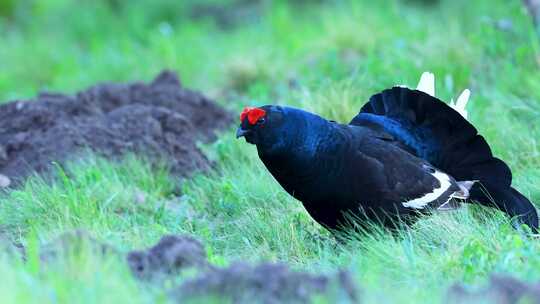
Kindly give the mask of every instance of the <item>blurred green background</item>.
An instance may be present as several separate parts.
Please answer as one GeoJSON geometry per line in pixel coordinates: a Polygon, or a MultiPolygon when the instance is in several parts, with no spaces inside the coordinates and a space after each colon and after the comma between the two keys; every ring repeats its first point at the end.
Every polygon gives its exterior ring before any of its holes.
{"type": "Polygon", "coordinates": [[[205,90],[218,90],[230,85],[235,89],[256,91],[257,84],[280,86],[292,80],[303,84],[312,81],[339,80],[355,75],[369,74],[369,81],[383,85],[416,80],[419,71],[430,70],[446,80],[442,93],[447,95],[459,88],[484,80],[503,82],[494,75],[513,73],[514,83],[503,84],[520,94],[537,90],[537,86],[521,74],[537,65],[536,57],[538,46],[531,21],[520,1],[343,1],[167,1],[121,1],[117,0],[77,1],[62,0],[30,1],[3,0],[0,8],[1,24],[1,63],[0,96],[2,100],[31,96],[39,89],[73,90],[104,80],[146,79],[164,67],[178,70],[187,85],[205,90]]]}

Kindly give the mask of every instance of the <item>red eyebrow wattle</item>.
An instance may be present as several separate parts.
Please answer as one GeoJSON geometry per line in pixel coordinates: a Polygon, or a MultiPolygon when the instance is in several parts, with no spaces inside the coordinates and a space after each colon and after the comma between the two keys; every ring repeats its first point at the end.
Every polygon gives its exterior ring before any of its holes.
{"type": "Polygon", "coordinates": [[[247,116],[249,112],[250,111],[254,108],[251,107],[245,107],[241,113],[240,116],[240,122],[244,122],[243,121],[247,116]]]}
{"type": "Polygon", "coordinates": [[[266,111],[262,110],[264,109],[249,107],[247,107],[241,112],[240,117],[240,121],[243,122],[246,117],[247,117],[249,124],[253,125],[257,123],[258,120],[266,115],[266,111]]]}

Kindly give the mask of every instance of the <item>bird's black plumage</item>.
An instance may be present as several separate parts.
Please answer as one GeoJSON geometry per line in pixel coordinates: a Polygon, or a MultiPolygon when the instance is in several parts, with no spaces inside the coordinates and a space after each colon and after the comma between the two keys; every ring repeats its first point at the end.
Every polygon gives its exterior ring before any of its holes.
{"type": "Polygon", "coordinates": [[[370,219],[393,228],[397,218],[411,219],[435,209],[448,209],[453,198],[467,199],[488,205],[492,204],[511,215],[516,216],[534,230],[539,226],[535,209],[525,197],[511,187],[511,172],[504,162],[494,157],[484,138],[478,134],[475,128],[454,110],[441,101],[425,93],[400,87],[395,87],[373,96],[356,117],[347,125],[329,121],[317,115],[289,107],[263,106],[255,112],[248,109],[242,114],[241,123],[237,136],[244,136],[247,141],[257,146],[259,157],[270,172],[287,192],[302,202],[309,213],[316,221],[330,228],[337,228],[345,222],[345,214],[350,213],[361,219],[370,219]]]}

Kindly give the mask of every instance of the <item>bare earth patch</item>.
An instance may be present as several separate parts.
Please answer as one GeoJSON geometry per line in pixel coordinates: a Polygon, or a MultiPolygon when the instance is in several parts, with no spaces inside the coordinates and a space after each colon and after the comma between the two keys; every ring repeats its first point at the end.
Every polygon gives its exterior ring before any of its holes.
{"type": "Polygon", "coordinates": [[[195,239],[186,235],[180,236],[172,235],[168,235],[161,238],[157,244],[146,250],[131,251],[127,257],[128,264],[133,274],[137,277],[143,279],[153,279],[165,275],[177,274],[184,269],[191,268],[206,269],[210,267],[207,260],[206,252],[203,245],[195,239]]]}
{"type": "Polygon", "coordinates": [[[45,172],[49,170],[53,161],[61,162],[76,157],[80,151],[89,149],[103,156],[114,159],[129,152],[141,153],[154,161],[166,160],[175,175],[185,176],[194,170],[209,168],[209,161],[196,146],[196,140],[209,140],[214,138],[214,132],[227,126],[232,122],[230,114],[209,99],[197,92],[183,88],[177,76],[169,71],[163,71],[150,83],[137,82],[128,84],[103,83],[73,95],[67,95],[55,93],[41,93],[34,100],[15,101],[0,105],[0,175],[9,179],[19,181],[33,172],[45,172]]]}
{"type": "Polygon", "coordinates": [[[358,292],[347,272],[340,272],[333,276],[317,275],[292,270],[284,263],[263,263],[254,265],[238,262],[226,268],[220,268],[211,270],[194,279],[184,282],[181,286],[171,293],[172,298],[178,303],[182,303],[186,301],[202,301],[206,299],[215,299],[226,300],[232,303],[310,303],[317,297],[329,296],[341,303],[358,303],[358,292]]]}
{"type": "Polygon", "coordinates": [[[491,303],[502,304],[525,303],[540,303],[540,284],[533,284],[514,278],[507,276],[502,276],[492,275],[488,285],[483,288],[471,290],[472,289],[462,284],[456,284],[449,289],[448,294],[448,303],[491,303]]]}
{"type": "Polygon", "coordinates": [[[228,267],[222,268],[211,265],[207,260],[206,252],[203,245],[192,237],[184,235],[180,236],[170,235],[163,237],[157,244],[146,250],[133,251],[128,254],[127,261],[135,277],[145,280],[152,279],[158,279],[176,275],[187,269],[196,269],[197,276],[184,282],[170,293],[170,298],[179,303],[204,301],[211,299],[227,300],[233,303],[309,303],[318,296],[329,296],[335,299],[340,299],[340,303],[358,303],[358,291],[348,272],[342,271],[330,276],[324,275],[317,275],[291,270],[285,263],[262,263],[254,265],[241,262],[234,263],[228,267]]]}

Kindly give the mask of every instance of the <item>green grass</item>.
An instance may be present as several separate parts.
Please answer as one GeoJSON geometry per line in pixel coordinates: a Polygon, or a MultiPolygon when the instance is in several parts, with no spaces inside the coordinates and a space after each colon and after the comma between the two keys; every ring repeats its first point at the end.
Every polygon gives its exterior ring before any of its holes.
{"type": "MultiPolygon", "coordinates": [[[[51,0],[47,1],[6,1],[0,7],[0,100],[32,98],[39,90],[75,91],[97,82],[149,79],[164,67],[179,71],[184,86],[201,90],[235,112],[244,106],[277,103],[298,106],[342,122],[350,120],[371,94],[398,83],[414,86],[423,70],[436,73],[437,96],[447,101],[464,88],[471,88],[470,119],[491,144],[494,152],[513,168],[515,186],[535,202],[540,202],[540,80],[538,76],[540,46],[529,19],[518,1],[443,1],[439,4],[423,6],[414,1],[341,1],[305,5],[274,1],[266,4],[258,21],[241,21],[223,31],[210,18],[190,19],[188,13],[193,1],[154,1],[133,1],[128,5],[118,1],[51,0]],[[499,19],[511,20],[513,27],[509,32],[495,27],[499,19]]],[[[21,188],[7,192],[0,198],[0,229],[9,238],[34,249],[66,230],[83,229],[102,241],[116,245],[122,252],[150,245],[166,233],[191,233],[204,242],[212,262],[222,266],[239,259],[256,262],[264,260],[285,261],[297,269],[329,273],[341,268],[350,270],[369,303],[430,303],[443,301],[447,287],[458,280],[481,285],[491,272],[507,273],[529,281],[540,280],[540,243],[511,228],[509,220],[499,213],[482,208],[471,208],[423,219],[413,228],[396,237],[383,232],[368,236],[354,235],[339,243],[309,218],[303,207],[280,188],[257,158],[255,148],[233,138],[233,129],[223,132],[218,141],[204,149],[218,164],[215,170],[206,175],[198,175],[182,183],[163,169],[154,169],[138,156],[116,164],[89,155],[88,160],[57,169],[59,178],[51,184],[35,176],[21,188]],[[180,185],[184,196],[174,197],[180,185]],[[143,193],[144,203],[134,202],[143,193]]],[[[85,251],[51,265],[41,264],[31,253],[26,264],[8,255],[0,256],[0,303],[47,302],[164,302],[167,289],[141,285],[134,280],[120,257],[102,258],[85,251]]]]}

